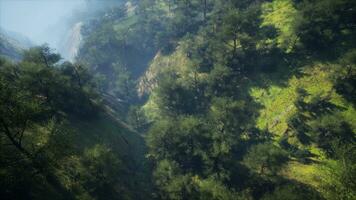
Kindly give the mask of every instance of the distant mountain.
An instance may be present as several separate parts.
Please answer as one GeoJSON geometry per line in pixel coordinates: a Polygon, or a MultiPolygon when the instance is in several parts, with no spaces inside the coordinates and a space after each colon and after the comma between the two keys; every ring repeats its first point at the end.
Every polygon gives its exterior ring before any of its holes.
{"type": "Polygon", "coordinates": [[[17,61],[21,59],[22,55],[22,51],[31,47],[33,44],[29,39],[21,34],[14,32],[8,31],[1,28],[0,29],[0,56],[3,56],[11,60],[17,61]]]}

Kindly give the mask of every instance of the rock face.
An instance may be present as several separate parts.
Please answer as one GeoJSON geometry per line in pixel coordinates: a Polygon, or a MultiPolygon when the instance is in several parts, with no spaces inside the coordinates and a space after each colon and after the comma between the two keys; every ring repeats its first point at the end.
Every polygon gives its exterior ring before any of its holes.
{"type": "Polygon", "coordinates": [[[126,11],[127,16],[132,16],[134,13],[136,9],[137,5],[135,5],[130,1],[129,1],[125,3],[126,11]]]}
{"type": "Polygon", "coordinates": [[[67,35],[64,40],[62,48],[61,47],[60,52],[64,58],[70,61],[74,61],[78,53],[78,52],[82,39],[81,29],[83,24],[82,22],[77,22],[79,23],[74,24],[74,26],[69,30],[67,35]]]}
{"type": "Polygon", "coordinates": [[[159,51],[152,60],[144,74],[139,78],[137,85],[137,92],[140,97],[150,94],[157,85],[158,80],[162,73],[163,73],[167,70],[175,71],[174,72],[183,76],[188,75],[190,70],[191,62],[189,58],[185,52],[185,45],[179,45],[172,54],[166,55],[163,54],[159,51]]]}
{"type": "Polygon", "coordinates": [[[146,95],[149,95],[152,91],[157,85],[157,78],[159,73],[159,69],[158,68],[154,63],[161,59],[161,52],[157,53],[153,60],[151,64],[147,69],[145,73],[139,78],[137,86],[137,92],[140,98],[146,95]]]}

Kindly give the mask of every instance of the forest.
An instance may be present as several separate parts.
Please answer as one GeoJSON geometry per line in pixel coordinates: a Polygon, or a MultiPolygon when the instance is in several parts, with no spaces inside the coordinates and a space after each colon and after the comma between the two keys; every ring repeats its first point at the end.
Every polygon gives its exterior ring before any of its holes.
{"type": "Polygon", "coordinates": [[[72,52],[73,58],[68,59],[69,52],[60,52],[48,44],[35,45],[21,44],[0,29],[0,198],[6,200],[48,200],[284,200],[356,200],[356,1],[352,0],[127,0],[105,1],[86,0],[87,10],[71,16],[70,24],[80,29],[75,38],[80,38],[78,49],[72,52]],[[101,7],[97,12],[88,11],[101,7]]]}

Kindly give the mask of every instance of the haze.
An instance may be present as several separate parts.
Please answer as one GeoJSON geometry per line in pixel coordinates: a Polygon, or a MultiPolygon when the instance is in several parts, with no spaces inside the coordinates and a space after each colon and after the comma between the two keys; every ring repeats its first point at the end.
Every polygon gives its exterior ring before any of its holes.
{"type": "Polygon", "coordinates": [[[56,48],[61,39],[60,35],[65,27],[65,20],[72,16],[76,9],[85,5],[83,0],[0,0],[0,27],[5,29],[5,30],[17,32],[29,38],[33,43],[37,44],[48,43],[51,47],[56,48]]]}

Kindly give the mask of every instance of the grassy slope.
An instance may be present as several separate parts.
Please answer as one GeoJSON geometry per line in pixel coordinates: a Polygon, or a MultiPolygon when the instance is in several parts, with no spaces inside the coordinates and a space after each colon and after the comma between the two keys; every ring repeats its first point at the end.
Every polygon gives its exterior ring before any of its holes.
{"type": "MultiPolygon", "coordinates": [[[[93,119],[85,121],[76,119],[74,117],[71,121],[71,124],[77,133],[78,140],[80,140],[80,147],[81,149],[89,147],[94,145],[98,143],[104,143],[109,146],[115,151],[120,153],[121,156],[128,155],[139,155],[145,151],[143,138],[135,132],[132,131],[117,122],[113,118],[106,114],[102,113],[97,119],[93,119]]],[[[139,159],[138,158],[133,159],[139,159]]]]}
{"type": "Polygon", "coordinates": [[[126,126],[116,118],[109,114],[105,113],[101,113],[99,117],[95,119],[86,120],[82,120],[75,118],[70,118],[70,125],[74,130],[76,134],[74,140],[77,147],[81,152],[85,152],[87,150],[94,149],[96,145],[104,145],[108,148],[123,161],[128,173],[123,176],[118,177],[128,183],[125,187],[129,189],[136,196],[135,199],[141,199],[150,189],[149,182],[150,184],[150,173],[145,156],[146,152],[146,146],[143,137],[136,132],[133,131],[126,126]]]}
{"type": "MultiPolygon", "coordinates": [[[[332,65],[325,63],[316,63],[312,66],[308,66],[303,69],[302,68],[303,76],[298,78],[294,76],[289,79],[285,87],[279,86],[270,86],[267,88],[252,88],[250,93],[256,101],[263,105],[264,108],[260,110],[260,114],[256,126],[260,129],[266,129],[273,134],[276,142],[283,134],[287,128],[287,120],[298,111],[293,104],[297,97],[296,88],[299,87],[304,88],[310,95],[309,99],[317,95],[324,96],[330,95],[332,103],[343,108],[342,115],[352,126],[353,131],[356,132],[356,112],[353,106],[334,91],[333,84],[329,77],[333,75],[332,65]]],[[[307,146],[303,146],[299,144],[296,138],[289,138],[289,142],[303,148],[310,150],[310,151],[317,156],[313,158],[315,162],[308,164],[301,163],[294,160],[290,161],[281,174],[286,177],[310,185],[320,191],[321,182],[320,173],[320,169],[325,162],[330,162],[325,157],[320,149],[313,145],[307,146]]]]}
{"type": "Polygon", "coordinates": [[[295,77],[295,76],[289,79],[286,87],[271,86],[266,89],[258,88],[253,88],[250,92],[257,102],[258,102],[265,107],[260,112],[260,117],[258,118],[257,127],[261,129],[267,129],[274,134],[278,139],[287,128],[287,119],[291,116],[296,113],[296,109],[293,103],[296,100],[297,96],[296,90],[298,87],[303,88],[310,94],[310,99],[315,96],[319,95],[322,97],[331,95],[331,102],[346,109],[342,112],[344,117],[353,125],[353,130],[356,130],[356,126],[355,111],[351,104],[347,102],[339,95],[334,91],[332,83],[329,78],[333,73],[327,64],[318,63],[303,70],[304,75],[299,78],[295,77]]]}

